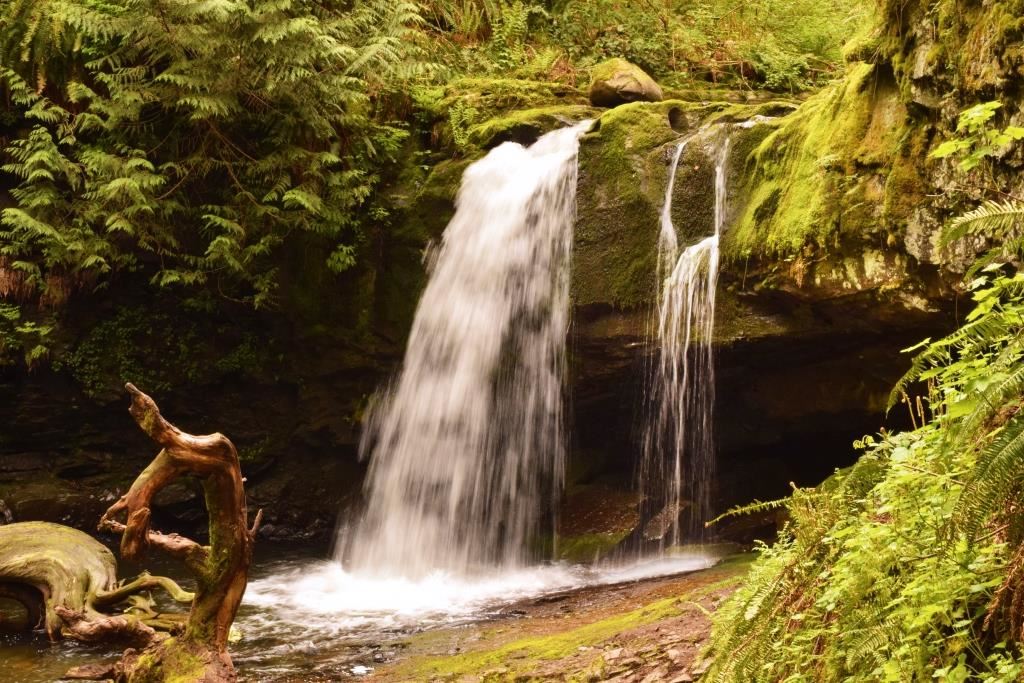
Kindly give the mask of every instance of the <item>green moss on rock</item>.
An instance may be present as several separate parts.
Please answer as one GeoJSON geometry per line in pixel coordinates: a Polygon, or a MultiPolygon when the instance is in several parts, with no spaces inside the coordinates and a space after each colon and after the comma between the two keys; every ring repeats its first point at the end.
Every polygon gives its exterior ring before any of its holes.
{"type": "Polygon", "coordinates": [[[516,111],[489,119],[480,124],[470,127],[468,133],[470,142],[480,148],[487,149],[509,141],[530,144],[543,134],[552,130],[577,123],[588,118],[595,118],[600,114],[600,110],[584,105],[557,105],[516,111]]]}
{"type": "Polygon", "coordinates": [[[562,83],[506,78],[462,78],[453,81],[443,88],[419,88],[414,91],[413,96],[423,122],[432,132],[431,148],[456,151],[471,157],[496,135],[522,117],[521,113],[531,110],[563,107],[586,106],[587,98],[580,90],[562,83]],[[513,119],[505,126],[500,122],[507,118],[513,119]]]}
{"type": "MultiPolygon", "coordinates": [[[[827,250],[845,236],[863,240],[882,230],[886,221],[906,223],[906,215],[883,215],[886,184],[908,132],[908,113],[891,78],[871,64],[853,66],[847,78],[816,95],[785,120],[752,151],[746,161],[746,204],[723,240],[726,254],[731,257],[794,255],[808,245],[827,250]]],[[[893,191],[912,191],[917,187],[908,169],[902,165],[892,185],[893,191]]],[[[902,201],[914,202],[912,193],[902,201]]]]}
{"type": "Polygon", "coordinates": [[[678,140],[717,107],[677,101],[657,103],[631,103],[608,111],[596,122],[594,131],[582,138],[580,150],[580,176],[577,194],[577,217],[572,276],[572,292],[576,305],[606,304],[619,308],[631,308],[649,303],[653,296],[657,238],[660,212],[673,150],[668,144],[678,140]]]}
{"type": "MultiPolygon", "coordinates": [[[[594,131],[582,138],[580,154],[580,178],[577,196],[578,215],[572,277],[574,302],[579,306],[602,305],[620,309],[643,307],[654,299],[658,232],[670,165],[678,143],[705,127],[791,112],[793,104],[780,102],[740,105],[725,103],[701,104],[672,100],[659,103],[632,103],[608,111],[598,120],[594,131]]],[[[673,203],[673,221],[683,245],[710,234],[714,228],[714,169],[712,157],[713,136],[702,135],[687,146],[678,168],[673,203]]],[[[730,133],[733,149],[729,167],[736,176],[729,186],[739,192],[746,158],[754,147],[779,123],[770,123],[749,128],[734,128],[730,133]]]]}
{"type": "Polygon", "coordinates": [[[408,190],[411,197],[404,208],[403,219],[393,233],[396,240],[422,248],[429,240],[439,238],[454,212],[454,203],[466,168],[475,160],[475,157],[444,161],[433,167],[425,178],[415,187],[408,190]]]}
{"type": "Polygon", "coordinates": [[[650,102],[660,102],[663,98],[663,92],[656,82],[638,66],[624,59],[614,58],[605,61],[593,67],[591,74],[592,78],[589,93],[591,103],[596,106],[613,107],[628,103],[641,101],[650,102]]]}
{"type": "Polygon", "coordinates": [[[129,683],[194,683],[198,681],[215,680],[212,671],[222,670],[215,663],[211,663],[212,657],[210,653],[200,653],[194,645],[178,638],[172,637],[145,651],[139,655],[130,671],[127,679],[129,683]]]}
{"type": "MultiPolygon", "coordinates": [[[[399,680],[448,680],[523,681],[540,680],[534,676],[544,662],[564,658],[579,652],[580,648],[600,648],[629,630],[699,609],[693,603],[720,590],[726,590],[739,583],[753,558],[752,553],[723,563],[701,575],[691,588],[678,596],[654,600],[633,610],[622,612],[584,624],[551,633],[533,634],[505,642],[485,636],[478,639],[469,650],[454,655],[412,659],[399,665],[392,673],[399,680]]],[[[611,680],[599,670],[591,670],[569,680],[611,680]]],[[[431,634],[426,633],[416,637],[423,640],[431,638],[431,634]]]]}
{"type": "Polygon", "coordinates": [[[628,535],[628,531],[623,533],[594,533],[559,539],[558,559],[574,563],[588,563],[595,562],[613,549],[628,535]]]}

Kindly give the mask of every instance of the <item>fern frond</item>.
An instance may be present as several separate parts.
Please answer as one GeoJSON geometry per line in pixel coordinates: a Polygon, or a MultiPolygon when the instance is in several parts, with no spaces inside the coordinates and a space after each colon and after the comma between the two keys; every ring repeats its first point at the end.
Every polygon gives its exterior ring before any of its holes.
{"type": "Polygon", "coordinates": [[[710,527],[725,519],[735,517],[761,513],[786,507],[790,499],[778,499],[770,501],[755,501],[749,504],[735,507],[730,509],[706,523],[705,526],[710,527]]]}
{"type": "Polygon", "coordinates": [[[987,521],[998,511],[1006,507],[1024,481],[1024,415],[1018,413],[1005,424],[982,451],[956,504],[950,524],[972,541],[977,538],[987,521]]]}
{"type": "Polygon", "coordinates": [[[991,341],[1005,335],[1019,323],[1000,315],[984,315],[966,323],[950,335],[934,343],[930,344],[915,357],[909,370],[898,380],[890,394],[886,410],[891,410],[907,392],[910,386],[922,378],[926,371],[946,365],[958,355],[968,353],[977,348],[987,346],[991,341]]]}
{"type": "Polygon", "coordinates": [[[1019,349],[1013,349],[1009,355],[1014,362],[1013,370],[980,393],[975,409],[968,414],[952,428],[950,438],[954,448],[969,446],[980,437],[979,433],[986,423],[991,419],[1011,401],[1024,396],[1024,364],[1017,363],[1020,354],[1019,349]]]}
{"type": "Polygon", "coordinates": [[[1024,202],[1008,199],[1003,201],[995,200],[986,201],[978,207],[952,220],[942,232],[940,243],[945,246],[970,234],[976,234],[985,233],[993,235],[999,235],[1019,230],[1024,221],[1024,202]]]}
{"type": "Polygon", "coordinates": [[[862,622],[872,621],[872,625],[847,630],[845,637],[853,636],[853,641],[847,645],[846,666],[848,670],[857,670],[862,662],[869,661],[876,666],[882,666],[888,659],[887,652],[892,643],[898,642],[900,634],[898,623],[893,617],[884,615],[884,611],[880,609],[864,611],[859,613],[862,622]]]}

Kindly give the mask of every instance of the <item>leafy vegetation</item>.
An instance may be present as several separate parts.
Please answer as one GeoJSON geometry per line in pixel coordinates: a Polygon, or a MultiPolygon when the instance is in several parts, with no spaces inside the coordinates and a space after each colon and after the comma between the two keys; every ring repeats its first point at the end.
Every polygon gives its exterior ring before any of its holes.
{"type": "Polygon", "coordinates": [[[9,267],[42,293],[91,281],[99,274],[146,265],[156,285],[202,284],[212,280],[261,306],[275,289],[275,250],[289,233],[314,233],[334,245],[327,264],[337,271],[351,266],[360,234],[357,212],[377,186],[381,161],[393,161],[406,131],[371,118],[371,91],[412,70],[408,33],[420,20],[412,3],[370,2],[348,12],[323,10],[318,3],[233,2],[156,6],[143,2],[18,2],[8,5],[0,18],[2,82],[24,122],[10,133],[3,170],[19,180],[10,193],[15,203],[2,211],[2,256],[9,267]]]}
{"type": "Polygon", "coordinates": [[[0,7],[0,295],[6,307],[0,321],[0,356],[38,364],[68,340],[62,333],[62,315],[72,297],[105,288],[115,292],[144,283],[189,297],[199,293],[254,307],[277,307],[291,270],[315,270],[318,283],[357,269],[395,228],[390,193],[409,165],[435,164],[446,156],[469,156],[519,122],[501,120],[511,111],[582,105],[590,67],[608,57],[627,57],[678,88],[702,81],[791,90],[805,89],[829,77],[840,62],[839,46],[865,16],[862,3],[710,0],[665,2],[486,0],[312,2],[308,0],[218,0],[200,3],[153,3],[140,0],[13,0],[0,7]]]}
{"type": "Polygon", "coordinates": [[[459,69],[473,68],[514,73],[527,78],[575,79],[576,74],[608,58],[623,57],[673,85],[684,85],[692,79],[719,81],[782,90],[801,90],[831,75],[841,61],[840,46],[867,19],[868,3],[759,0],[744,3],[733,0],[661,0],[636,3],[619,0],[563,0],[559,2],[530,2],[502,0],[437,1],[427,3],[428,23],[441,38],[437,59],[459,69]]]}
{"type": "Polygon", "coordinates": [[[932,155],[937,158],[946,158],[956,155],[962,157],[958,167],[963,171],[971,171],[1000,150],[1016,141],[1024,140],[1024,128],[1011,125],[1001,129],[992,126],[991,122],[996,113],[1002,106],[1001,102],[993,101],[974,106],[961,113],[958,120],[957,132],[959,136],[945,142],[936,148],[932,155]]]}
{"type": "MultiPolygon", "coordinates": [[[[745,586],[718,612],[711,650],[716,658],[709,675],[711,680],[864,681],[953,680],[1014,681],[1024,672],[1024,659],[1019,644],[1024,637],[1024,524],[1018,499],[1024,484],[1024,364],[1024,273],[1018,272],[1022,225],[1019,199],[984,206],[952,222],[944,237],[947,244],[968,234],[985,237],[998,246],[978,266],[980,274],[969,284],[976,305],[961,328],[943,339],[920,343],[912,368],[894,389],[889,408],[902,402],[917,427],[910,432],[869,437],[856,444],[866,452],[851,469],[840,471],[818,489],[796,491],[787,504],[790,520],[776,545],[764,548],[745,586]],[[913,395],[913,388],[924,385],[924,395],[913,395]]],[[[994,149],[983,125],[997,107],[985,105],[964,112],[966,141],[938,148],[976,158],[961,168],[976,168],[994,149]]]]}

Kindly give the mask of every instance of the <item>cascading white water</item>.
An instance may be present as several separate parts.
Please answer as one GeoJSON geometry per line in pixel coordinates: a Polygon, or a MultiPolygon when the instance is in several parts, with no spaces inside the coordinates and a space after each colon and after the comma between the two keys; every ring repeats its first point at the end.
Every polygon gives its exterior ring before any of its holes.
{"type": "Polygon", "coordinates": [[[456,203],[456,213],[448,227],[416,313],[400,376],[370,410],[361,448],[371,461],[366,483],[367,509],[354,534],[338,547],[354,570],[381,576],[420,577],[437,570],[465,574],[484,567],[516,567],[528,558],[528,545],[551,510],[564,475],[564,444],[562,402],[566,336],[569,319],[568,292],[579,138],[590,127],[590,122],[548,133],[529,148],[505,142],[466,170],[456,203]]]}
{"type": "Polygon", "coordinates": [[[680,252],[671,213],[677,168],[689,140],[679,143],[673,158],[662,214],[658,248],[658,272],[657,317],[652,336],[656,339],[658,354],[652,363],[646,405],[646,421],[643,436],[639,483],[644,499],[642,514],[647,541],[657,540],[661,549],[680,543],[687,531],[697,531],[710,512],[715,460],[713,437],[713,413],[715,389],[712,343],[719,261],[719,243],[726,216],[726,167],[729,145],[728,136],[717,149],[715,167],[714,233],[680,252]],[[679,521],[687,506],[690,529],[683,528],[679,521]]]}

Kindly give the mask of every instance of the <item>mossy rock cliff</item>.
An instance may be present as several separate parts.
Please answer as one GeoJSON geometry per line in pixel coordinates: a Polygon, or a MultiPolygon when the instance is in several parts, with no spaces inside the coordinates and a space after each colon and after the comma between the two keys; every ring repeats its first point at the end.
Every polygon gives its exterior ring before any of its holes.
{"type": "MultiPolygon", "coordinates": [[[[684,246],[714,232],[714,148],[726,129],[732,143],[728,167],[732,176],[743,168],[746,155],[768,130],[763,126],[740,127],[732,124],[792,110],[788,104],[775,102],[747,105],[722,103],[702,104],[672,100],[658,103],[630,103],[604,113],[581,143],[576,225],[572,275],[574,304],[583,307],[596,305],[621,310],[648,306],[654,298],[656,257],[660,218],[672,163],[678,145],[687,141],[678,166],[672,202],[673,222],[684,246]]],[[[730,178],[729,188],[738,187],[738,178],[730,178]]]]}

